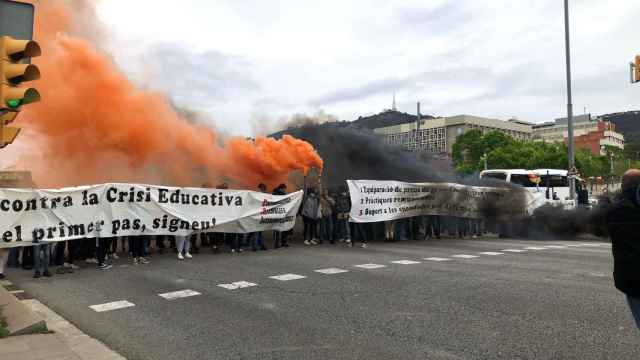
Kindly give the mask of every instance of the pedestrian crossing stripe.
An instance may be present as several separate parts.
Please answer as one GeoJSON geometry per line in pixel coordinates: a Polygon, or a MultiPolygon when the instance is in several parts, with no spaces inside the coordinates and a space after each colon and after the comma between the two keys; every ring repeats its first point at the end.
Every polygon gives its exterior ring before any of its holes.
{"type": "Polygon", "coordinates": [[[434,257],[430,257],[428,258],[423,258],[424,260],[440,262],[448,261],[452,260],[448,258],[434,257]]]}
{"type": "Polygon", "coordinates": [[[189,297],[193,296],[202,295],[199,292],[187,289],[188,290],[184,290],[158,294],[161,298],[162,297],[167,300],[173,300],[181,298],[189,297]]]}
{"type": "Polygon", "coordinates": [[[269,278],[281,281],[287,281],[301,279],[306,278],[306,276],[294,274],[284,274],[282,275],[270,276],[269,278]]]}
{"type": "Polygon", "coordinates": [[[420,263],[419,261],[405,260],[398,260],[396,261],[391,261],[391,263],[399,264],[404,265],[418,264],[420,263]]]}
{"type": "Polygon", "coordinates": [[[348,270],[337,268],[325,268],[327,269],[323,269],[313,270],[316,272],[330,275],[332,274],[336,274],[348,272],[348,270]]]}
{"type": "Polygon", "coordinates": [[[136,305],[126,300],[119,300],[121,301],[117,301],[101,304],[89,306],[91,309],[97,312],[103,312],[116,310],[135,306],[136,305]]]}
{"type": "Polygon", "coordinates": [[[355,267],[366,269],[374,269],[383,268],[387,266],[385,265],[377,264],[367,263],[369,264],[365,264],[355,265],[355,267]]]}
{"type": "Polygon", "coordinates": [[[242,288],[253,287],[259,285],[257,284],[245,281],[238,281],[238,282],[219,284],[216,286],[229,290],[233,290],[242,288]]]}

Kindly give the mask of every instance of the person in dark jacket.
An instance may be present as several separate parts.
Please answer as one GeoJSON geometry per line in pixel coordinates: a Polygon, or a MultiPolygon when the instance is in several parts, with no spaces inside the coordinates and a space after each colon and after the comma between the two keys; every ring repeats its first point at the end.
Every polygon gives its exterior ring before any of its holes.
{"type": "Polygon", "coordinates": [[[607,226],[611,238],[614,263],[614,280],[616,288],[625,294],[637,326],[640,330],[640,238],[638,238],[638,230],[640,226],[640,169],[631,169],[624,174],[622,180],[622,191],[620,195],[612,205],[607,215],[607,226]]]}
{"type": "Polygon", "coordinates": [[[304,245],[318,245],[317,236],[317,226],[318,220],[321,216],[320,200],[314,187],[308,189],[302,204],[301,213],[304,224],[304,228],[303,232],[304,236],[304,245]]]}
{"type": "Polygon", "coordinates": [[[350,228],[348,220],[351,207],[350,198],[348,193],[346,189],[342,189],[344,190],[338,194],[336,201],[336,213],[337,220],[336,224],[337,232],[338,236],[337,237],[340,242],[345,242],[351,246],[351,235],[350,228]]]}
{"type": "MultiPolygon", "coordinates": [[[[290,234],[293,230],[289,231],[274,231],[273,235],[274,241],[274,249],[281,247],[290,247],[287,240],[290,234]]],[[[286,195],[286,188],[287,188],[285,184],[280,184],[273,190],[272,195],[286,195]]]]}

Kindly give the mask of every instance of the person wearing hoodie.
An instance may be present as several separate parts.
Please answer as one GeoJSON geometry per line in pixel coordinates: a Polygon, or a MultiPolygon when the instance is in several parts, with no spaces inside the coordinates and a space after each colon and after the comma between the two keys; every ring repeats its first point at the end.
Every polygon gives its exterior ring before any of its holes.
{"type": "Polygon", "coordinates": [[[307,193],[303,202],[301,214],[303,218],[303,222],[304,228],[303,232],[304,236],[304,245],[318,245],[317,236],[317,224],[318,220],[321,216],[320,201],[315,188],[312,187],[307,190],[307,193]]]}
{"type": "MultiPolygon", "coordinates": [[[[281,247],[289,247],[287,240],[292,230],[288,231],[274,231],[273,235],[274,241],[274,249],[281,247]]],[[[285,184],[280,184],[273,190],[272,195],[286,195],[286,188],[287,188],[285,184]]]]}
{"type": "Polygon", "coordinates": [[[330,195],[328,190],[324,190],[320,198],[320,202],[321,212],[322,216],[320,220],[320,243],[323,243],[323,241],[327,241],[331,244],[335,244],[335,239],[333,235],[333,229],[334,225],[333,220],[333,210],[336,204],[336,201],[330,195]]]}
{"type": "Polygon", "coordinates": [[[351,240],[350,229],[348,220],[351,207],[350,198],[348,193],[346,189],[342,189],[344,190],[338,194],[336,201],[336,214],[337,220],[336,225],[339,242],[346,242],[351,245],[351,240]]]}

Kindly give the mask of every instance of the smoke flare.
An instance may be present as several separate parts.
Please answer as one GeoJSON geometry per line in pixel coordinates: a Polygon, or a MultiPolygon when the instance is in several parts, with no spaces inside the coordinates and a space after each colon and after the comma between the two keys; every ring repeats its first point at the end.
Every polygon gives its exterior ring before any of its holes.
{"type": "Polygon", "coordinates": [[[36,8],[36,38],[43,49],[43,56],[33,59],[42,72],[42,79],[33,83],[42,95],[42,101],[25,107],[16,124],[28,130],[18,139],[27,143],[27,149],[18,160],[22,167],[32,171],[36,183],[41,187],[56,187],[105,182],[139,182],[189,186],[199,186],[206,182],[229,181],[236,187],[255,187],[259,181],[271,185],[286,181],[291,172],[298,170],[305,173],[312,168],[323,168],[322,160],[309,143],[288,136],[280,140],[259,137],[255,139],[234,138],[222,139],[213,129],[192,124],[180,117],[163,94],[137,88],[93,42],[104,37],[104,31],[99,31],[95,25],[98,21],[90,4],[84,1],[34,1],[36,8]]]}

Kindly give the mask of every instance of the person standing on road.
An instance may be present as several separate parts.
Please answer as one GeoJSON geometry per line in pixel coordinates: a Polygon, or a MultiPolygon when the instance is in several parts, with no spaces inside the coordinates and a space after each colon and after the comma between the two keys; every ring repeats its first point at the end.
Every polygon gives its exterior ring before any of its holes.
{"type": "Polygon", "coordinates": [[[317,222],[320,217],[320,203],[314,187],[308,189],[307,193],[303,202],[301,216],[302,214],[304,229],[303,231],[304,235],[304,245],[317,245],[318,243],[316,239],[317,229],[317,222]]]}
{"type": "MultiPolygon", "coordinates": [[[[267,250],[266,246],[264,245],[264,241],[263,232],[257,231],[259,232],[254,232],[249,234],[250,244],[251,242],[252,251],[258,251],[258,249],[263,250],[267,250]]],[[[267,194],[267,188],[265,184],[261,182],[258,186],[258,188],[259,192],[267,194]]]]}
{"type": "Polygon", "coordinates": [[[35,270],[33,278],[40,278],[41,276],[50,277],[53,275],[49,272],[50,252],[50,243],[35,243],[33,246],[33,250],[35,270]]]}
{"type": "MultiPolygon", "coordinates": [[[[97,252],[97,258],[98,268],[101,270],[108,270],[112,268],[112,266],[107,260],[107,255],[113,241],[117,241],[117,237],[102,237],[97,239],[98,243],[97,252]]],[[[90,240],[93,241],[93,239],[90,240]]]]}
{"type": "Polygon", "coordinates": [[[640,329],[640,240],[637,233],[640,226],[640,169],[630,169],[622,176],[622,192],[612,205],[607,215],[607,226],[611,238],[614,263],[614,280],[616,288],[625,294],[637,327],[640,329]]]}
{"type": "Polygon", "coordinates": [[[144,257],[144,246],[145,236],[136,235],[134,236],[129,236],[130,242],[132,249],[133,265],[144,264],[148,264],[149,260],[144,257]]]}
{"type": "MultiPolygon", "coordinates": [[[[294,231],[292,230],[288,231],[274,231],[273,235],[274,239],[274,249],[281,247],[289,247],[287,240],[291,231],[294,231]]],[[[286,186],[283,182],[275,188],[272,193],[274,195],[286,195],[286,186]]]]}
{"type": "Polygon", "coordinates": [[[337,223],[336,222],[337,231],[337,235],[339,242],[346,242],[347,244],[351,244],[351,238],[349,224],[348,220],[351,207],[350,198],[346,190],[344,190],[338,194],[336,201],[337,223]]]}
{"type": "Polygon", "coordinates": [[[334,199],[329,195],[329,191],[325,189],[320,199],[320,202],[322,217],[320,221],[320,242],[322,245],[323,241],[327,241],[331,244],[335,244],[335,239],[333,236],[333,210],[336,203],[334,199]]]}
{"type": "Polygon", "coordinates": [[[193,257],[190,253],[191,242],[190,240],[191,236],[178,236],[177,248],[178,252],[177,257],[180,260],[184,260],[185,258],[190,259],[193,257]]]}
{"type": "Polygon", "coordinates": [[[7,263],[9,256],[9,249],[4,249],[0,248],[0,280],[3,280],[5,277],[4,272],[5,266],[7,263]]]}

